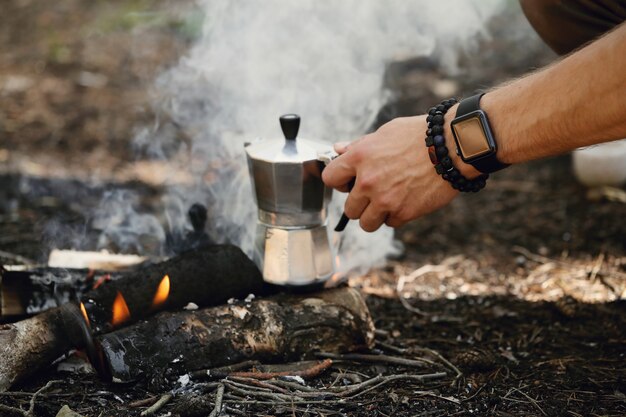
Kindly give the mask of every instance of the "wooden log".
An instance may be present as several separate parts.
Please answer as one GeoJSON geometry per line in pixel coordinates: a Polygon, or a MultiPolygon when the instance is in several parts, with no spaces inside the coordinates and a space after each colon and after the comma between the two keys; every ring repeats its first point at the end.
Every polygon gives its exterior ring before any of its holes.
{"type": "Polygon", "coordinates": [[[48,259],[48,266],[53,267],[75,269],[85,269],[113,271],[122,270],[145,262],[148,258],[136,255],[108,253],[104,251],[99,252],[87,251],[65,250],[53,249],[50,253],[48,259]]]}
{"type": "Polygon", "coordinates": [[[94,284],[104,277],[108,280],[114,280],[120,277],[120,273],[114,273],[84,269],[74,269],[43,267],[34,267],[34,268],[14,270],[10,269],[4,270],[0,269],[0,323],[13,321],[40,313],[44,311],[64,304],[73,300],[79,299],[93,288],[94,284]]]}
{"type": "Polygon", "coordinates": [[[7,390],[16,381],[32,374],[38,370],[47,366],[78,343],[85,338],[85,323],[77,304],[67,304],[61,307],[52,309],[31,318],[16,323],[0,325],[0,392],[7,390]]]}
{"type": "Polygon", "coordinates": [[[260,273],[257,268],[238,247],[230,245],[208,245],[197,251],[190,251],[160,263],[150,264],[124,272],[98,272],[97,277],[106,274],[109,278],[92,291],[94,276],[89,274],[89,270],[39,267],[28,271],[3,271],[0,275],[0,321],[6,321],[15,316],[38,313],[74,300],[82,300],[85,306],[95,333],[110,331],[115,327],[112,323],[112,306],[118,292],[123,296],[131,317],[124,324],[149,316],[164,308],[181,308],[191,301],[200,306],[217,305],[232,297],[244,297],[248,294],[271,290],[265,287],[260,273]],[[155,293],[165,274],[169,277],[169,293],[166,302],[153,307],[155,293]]]}
{"type": "MultiPolygon", "coordinates": [[[[191,302],[201,305],[217,305],[231,298],[242,298],[251,293],[259,294],[267,292],[260,273],[252,261],[236,247],[228,245],[216,246],[184,254],[161,263],[150,265],[129,273],[122,278],[108,283],[88,293],[84,298],[85,306],[89,312],[90,330],[95,333],[110,330],[111,312],[113,301],[118,293],[123,294],[131,314],[130,319],[123,324],[155,314],[158,310],[152,306],[155,291],[165,274],[171,278],[169,298],[158,308],[178,309],[191,302]]],[[[73,347],[82,348],[92,337],[84,337],[85,320],[75,312],[81,313],[77,304],[66,304],[23,321],[8,325],[0,325],[0,391],[6,390],[14,383],[47,365],[73,347]],[[69,338],[67,334],[83,336],[69,338]]]]}
{"type": "Polygon", "coordinates": [[[264,283],[262,276],[255,264],[237,246],[227,245],[210,245],[199,250],[187,252],[168,260],[125,273],[123,277],[105,284],[84,295],[83,300],[92,328],[96,334],[110,331],[115,328],[152,315],[161,310],[168,309],[180,309],[191,302],[201,307],[221,304],[232,298],[243,298],[252,293],[258,295],[271,291],[264,283]],[[116,325],[112,324],[112,307],[118,293],[122,295],[131,315],[127,321],[116,325]],[[166,301],[157,306],[154,305],[154,297],[165,275],[169,277],[169,293],[166,301]]]}
{"type": "Polygon", "coordinates": [[[265,299],[256,299],[248,303],[241,302],[189,312],[164,312],[150,319],[99,337],[95,343],[105,366],[98,366],[108,372],[107,377],[116,382],[128,382],[147,376],[164,372],[179,375],[194,371],[253,359],[266,362],[287,361],[311,358],[316,351],[335,352],[345,352],[371,347],[374,340],[374,326],[367,307],[358,291],[345,287],[307,295],[280,295],[265,299]]]}

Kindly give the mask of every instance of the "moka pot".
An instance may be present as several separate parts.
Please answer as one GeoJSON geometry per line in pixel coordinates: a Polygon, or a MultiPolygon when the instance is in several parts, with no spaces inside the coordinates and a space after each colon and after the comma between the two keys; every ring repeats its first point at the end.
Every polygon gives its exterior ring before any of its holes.
{"type": "Polygon", "coordinates": [[[334,271],[334,258],[329,240],[327,226],[327,209],[332,190],[325,186],[321,178],[325,157],[333,152],[331,144],[319,141],[297,138],[301,118],[294,114],[280,116],[280,124],[285,138],[257,141],[245,146],[248,164],[258,210],[258,220],[254,260],[261,270],[266,281],[273,284],[292,286],[301,286],[321,283],[330,278],[334,271]]]}

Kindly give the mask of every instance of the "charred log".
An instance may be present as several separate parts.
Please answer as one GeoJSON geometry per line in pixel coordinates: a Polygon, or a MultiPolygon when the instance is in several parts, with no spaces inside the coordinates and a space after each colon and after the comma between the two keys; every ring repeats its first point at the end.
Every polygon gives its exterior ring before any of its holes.
{"type": "MultiPolygon", "coordinates": [[[[123,324],[155,314],[158,309],[168,308],[177,309],[192,301],[201,306],[217,305],[231,298],[242,298],[251,293],[259,294],[271,291],[265,288],[260,272],[239,248],[227,246],[210,246],[200,251],[189,252],[164,262],[147,266],[128,273],[118,280],[109,282],[88,293],[84,299],[91,329],[95,334],[111,329],[112,304],[117,294],[123,294],[131,317],[123,324]],[[153,304],[154,294],[164,275],[168,275],[171,281],[168,300],[156,308],[153,304]]],[[[80,313],[78,305],[66,304],[20,322],[0,327],[0,391],[5,390],[18,380],[47,365],[71,348],[84,348],[91,337],[67,337],[71,335],[84,333],[85,320],[80,313]]]]}
{"type": "Polygon", "coordinates": [[[366,305],[358,291],[348,288],[340,288],[310,295],[281,295],[270,298],[221,306],[189,312],[164,312],[153,318],[99,337],[97,341],[108,377],[117,382],[131,381],[165,369],[177,376],[191,371],[225,365],[253,359],[266,362],[287,361],[311,358],[315,351],[344,352],[372,346],[374,336],[374,327],[366,305]]]}
{"type": "Polygon", "coordinates": [[[122,295],[130,313],[130,320],[138,320],[154,314],[159,310],[168,309],[179,309],[192,302],[200,306],[208,306],[221,304],[232,298],[243,298],[251,293],[259,295],[269,290],[265,288],[262,277],[257,267],[239,248],[229,245],[214,245],[205,247],[201,250],[187,252],[163,262],[146,266],[138,270],[129,272],[119,279],[108,283],[88,293],[82,298],[94,332],[99,333],[112,330],[112,305],[118,293],[122,295]],[[154,297],[161,282],[166,274],[169,278],[169,293],[165,302],[157,306],[154,305],[154,297]]]}
{"type": "Polygon", "coordinates": [[[0,322],[15,321],[26,316],[40,313],[44,311],[64,304],[73,300],[79,299],[93,288],[94,283],[103,282],[117,279],[121,273],[96,272],[92,270],[44,267],[39,267],[27,270],[11,270],[5,271],[0,269],[0,322]]]}

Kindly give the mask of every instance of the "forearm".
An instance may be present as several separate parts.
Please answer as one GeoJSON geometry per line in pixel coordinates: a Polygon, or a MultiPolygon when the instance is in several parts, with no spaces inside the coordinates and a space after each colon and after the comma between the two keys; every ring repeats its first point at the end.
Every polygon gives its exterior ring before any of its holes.
{"type": "MultiPolygon", "coordinates": [[[[506,163],[519,163],[539,158],[561,154],[580,147],[618,139],[626,137],[626,24],[623,24],[614,31],[584,48],[568,56],[555,64],[489,92],[481,99],[481,106],[487,114],[498,144],[498,159],[506,163]]],[[[449,113],[454,114],[455,108],[449,113]]]]}

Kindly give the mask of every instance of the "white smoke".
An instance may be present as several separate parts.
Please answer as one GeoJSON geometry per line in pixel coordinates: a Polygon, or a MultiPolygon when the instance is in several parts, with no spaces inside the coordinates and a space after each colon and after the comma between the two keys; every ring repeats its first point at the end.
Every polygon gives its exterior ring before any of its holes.
{"type": "Polygon", "coordinates": [[[118,252],[125,253],[148,253],[160,255],[166,242],[165,231],[155,216],[138,212],[139,198],[128,190],[106,191],[99,206],[93,214],[91,228],[101,232],[96,247],[103,248],[111,248],[118,252]]]}
{"type": "MultiPolygon", "coordinates": [[[[504,4],[505,0],[444,0],[440,1],[376,0],[267,0],[261,1],[203,0],[199,2],[206,15],[201,37],[177,66],[161,75],[157,82],[159,108],[192,137],[191,158],[183,169],[190,169],[198,180],[192,190],[172,189],[171,199],[181,199],[180,207],[187,207],[196,200],[209,205],[209,221],[213,237],[238,244],[248,254],[252,253],[256,220],[256,213],[244,153],[244,141],[257,137],[282,137],[277,118],[283,113],[298,113],[302,119],[300,136],[332,142],[355,139],[366,132],[389,97],[383,86],[383,76],[387,64],[395,60],[423,56],[435,57],[450,71],[454,70],[459,50],[475,47],[479,38],[486,35],[486,23],[504,4]]],[[[372,234],[364,233],[354,221],[345,231],[341,248],[343,271],[355,267],[367,268],[380,263],[395,250],[392,229],[384,228],[372,234]]],[[[338,219],[345,196],[336,194],[333,203],[331,225],[338,219]]]]}

